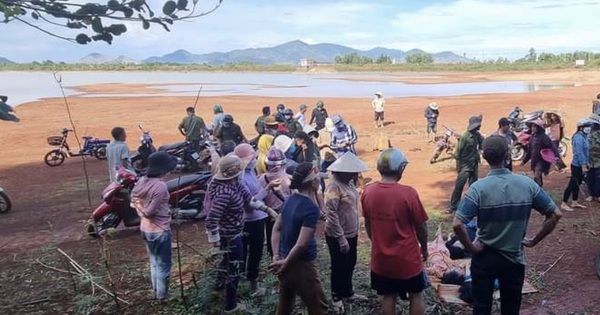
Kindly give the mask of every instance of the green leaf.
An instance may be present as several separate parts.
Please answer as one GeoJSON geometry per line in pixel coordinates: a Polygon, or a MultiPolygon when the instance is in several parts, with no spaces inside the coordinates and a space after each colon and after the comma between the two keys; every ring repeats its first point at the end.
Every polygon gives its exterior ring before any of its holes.
{"type": "Polygon", "coordinates": [[[188,0],[177,0],[177,10],[187,10],[188,2],[188,0]]]}
{"type": "Polygon", "coordinates": [[[97,33],[102,33],[104,29],[102,23],[101,19],[98,17],[96,17],[92,19],[92,30],[97,33]]]}
{"type": "Polygon", "coordinates": [[[76,42],[83,45],[88,43],[92,40],[85,34],[81,33],[76,36],[76,42]]]}
{"type": "Polygon", "coordinates": [[[177,5],[174,1],[170,0],[165,3],[163,7],[163,12],[165,15],[169,15],[173,14],[176,9],[177,9],[177,5]]]}

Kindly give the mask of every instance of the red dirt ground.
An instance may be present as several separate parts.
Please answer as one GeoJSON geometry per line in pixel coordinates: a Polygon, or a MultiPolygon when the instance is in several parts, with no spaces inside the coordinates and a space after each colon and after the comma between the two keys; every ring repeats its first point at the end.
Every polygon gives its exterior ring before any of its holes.
{"type": "MultiPolygon", "coordinates": [[[[88,203],[81,158],[70,158],[61,167],[51,168],[43,164],[43,156],[50,148],[45,141],[46,136],[56,135],[60,129],[70,124],[62,99],[47,99],[17,107],[17,114],[23,121],[19,124],[4,122],[0,125],[0,184],[13,200],[13,211],[0,218],[0,313],[39,314],[71,312],[73,305],[63,305],[60,301],[72,299],[69,276],[42,267],[34,260],[51,261],[56,268],[64,269],[54,247],[58,246],[71,254],[81,264],[92,270],[102,270],[100,245],[83,234],[84,223],[91,211],[100,201],[99,195],[107,182],[106,162],[86,158],[90,181],[92,207],[88,203]],[[49,296],[49,301],[27,305],[22,304],[49,296]]],[[[329,114],[340,113],[359,133],[359,156],[373,169],[364,175],[368,178],[377,178],[374,167],[378,152],[370,152],[371,141],[379,134],[387,134],[393,146],[403,149],[410,162],[403,182],[416,187],[425,206],[433,213],[440,214],[448,202],[455,178],[453,161],[449,160],[432,165],[428,162],[434,146],[426,141],[423,112],[427,103],[435,99],[441,106],[440,122],[461,131],[466,128],[468,117],[480,113],[484,116],[482,132],[489,135],[496,127],[497,121],[518,103],[525,111],[560,109],[567,123],[567,135],[572,134],[577,119],[588,114],[591,109],[591,100],[600,90],[600,73],[580,71],[536,73],[513,73],[487,76],[487,80],[514,78],[535,81],[537,76],[547,81],[586,83],[582,86],[523,94],[502,94],[428,98],[387,99],[386,116],[389,125],[382,129],[373,128],[369,99],[324,99],[329,114]]],[[[535,248],[526,250],[530,281],[543,274],[535,284],[541,292],[524,297],[523,314],[600,314],[600,282],[594,274],[593,259],[600,250],[598,235],[599,203],[593,203],[588,209],[565,214],[556,231],[535,248]]],[[[150,129],[157,144],[180,140],[175,128],[194,97],[142,97],[138,98],[70,98],[71,112],[80,135],[110,138],[110,129],[117,125],[125,127],[129,134],[128,144],[133,151],[137,146],[138,122],[150,129]]],[[[113,277],[119,280],[119,292],[125,292],[124,298],[133,301],[143,300],[147,293],[136,285],[147,281],[142,279],[129,279],[127,268],[144,268],[146,259],[143,245],[136,231],[120,229],[108,242],[112,255],[113,277]]],[[[274,105],[281,102],[294,108],[301,103],[313,104],[319,99],[313,98],[202,97],[198,109],[200,115],[210,122],[212,103],[224,104],[226,112],[231,113],[249,136],[253,136],[253,123],[264,103],[274,105]]],[[[180,231],[185,243],[198,249],[204,241],[203,224],[185,223],[180,231]]],[[[546,187],[558,203],[569,176],[554,171],[545,179],[546,187]]],[[[533,214],[529,234],[540,228],[541,217],[533,214]]],[[[516,167],[516,172],[529,173],[527,167],[516,167]]],[[[442,74],[446,81],[452,80],[452,74],[442,74]]],[[[197,253],[184,248],[190,258],[197,253]]],[[[485,176],[486,166],[482,166],[480,176],[485,176]]],[[[75,140],[72,136],[69,143],[75,148],[75,140]]],[[[481,80],[482,74],[477,74],[477,80],[481,80]]],[[[459,79],[465,81],[465,73],[459,79]]]]}

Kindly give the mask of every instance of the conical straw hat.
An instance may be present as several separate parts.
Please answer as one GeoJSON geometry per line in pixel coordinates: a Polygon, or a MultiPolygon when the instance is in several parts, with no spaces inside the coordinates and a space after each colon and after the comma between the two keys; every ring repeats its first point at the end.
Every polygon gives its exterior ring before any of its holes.
{"type": "Polygon", "coordinates": [[[327,168],[328,171],[350,173],[358,173],[363,172],[368,170],[368,166],[363,162],[354,154],[351,152],[346,152],[327,168]]]}

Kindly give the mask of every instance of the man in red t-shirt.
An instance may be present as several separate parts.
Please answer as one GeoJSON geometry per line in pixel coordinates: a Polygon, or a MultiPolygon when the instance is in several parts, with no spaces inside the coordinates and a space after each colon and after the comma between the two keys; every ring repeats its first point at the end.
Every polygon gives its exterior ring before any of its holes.
{"type": "Polygon", "coordinates": [[[410,315],[425,314],[425,305],[422,291],[427,288],[427,281],[423,268],[423,262],[428,259],[427,242],[427,222],[428,218],[417,192],[414,188],[398,183],[408,162],[402,151],[392,148],[383,151],[380,155],[377,162],[377,168],[382,177],[380,181],[367,186],[361,197],[361,201],[367,234],[372,241],[371,262],[371,286],[379,295],[383,295],[382,308],[384,315],[396,315],[396,299],[399,294],[405,300],[407,294],[410,301],[410,315]]]}

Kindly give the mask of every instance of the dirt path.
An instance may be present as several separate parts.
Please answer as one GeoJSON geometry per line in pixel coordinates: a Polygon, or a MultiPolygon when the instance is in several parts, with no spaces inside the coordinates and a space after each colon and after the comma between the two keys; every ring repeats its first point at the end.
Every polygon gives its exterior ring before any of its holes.
{"type": "MultiPolygon", "coordinates": [[[[87,165],[90,178],[92,206],[88,204],[81,158],[70,158],[61,167],[51,168],[42,163],[44,154],[51,149],[46,143],[45,137],[58,134],[61,128],[68,126],[68,119],[62,99],[48,99],[18,106],[18,115],[22,120],[21,124],[0,123],[0,183],[14,201],[14,211],[0,218],[0,261],[0,269],[15,268],[20,260],[50,244],[63,244],[68,248],[85,253],[82,257],[91,256],[95,243],[82,235],[83,223],[100,200],[99,196],[108,179],[105,162],[87,158],[87,165]]],[[[340,113],[359,133],[358,155],[372,168],[364,177],[376,179],[375,162],[378,153],[370,150],[372,139],[381,134],[388,135],[393,146],[401,148],[407,155],[410,162],[403,181],[416,187],[425,205],[431,212],[440,213],[448,203],[455,177],[452,160],[430,165],[429,159],[434,148],[426,139],[423,112],[427,103],[435,99],[441,106],[440,124],[445,124],[463,132],[469,116],[479,114],[484,116],[482,132],[488,134],[495,130],[498,119],[507,115],[516,103],[526,111],[541,109],[563,111],[569,137],[573,133],[576,120],[590,112],[592,99],[600,90],[600,76],[598,72],[577,71],[561,72],[482,74],[442,74],[444,82],[470,80],[511,80],[559,82],[569,84],[583,84],[575,87],[522,94],[503,94],[426,98],[387,99],[386,118],[390,124],[382,129],[374,129],[369,99],[323,99],[330,114],[340,113]]],[[[533,278],[543,275],[536,283],[541,292],[524,298],[524,314],[584,314],[600,314],[597,299],[600,295],[600,285],[593,273],[592,258],[600,249],[598,238],[599,204],[593,204],[589,209],[566,214],[557,231],[536,248],[527,251],[528,273],[533,278]],[[564,252],[563,258],[551,269],[544,273],[564,252]]],[[[136,125],[141,122],[150,130],[157,144],[180,140],[175,128],[183,116],[185,107],[192,103],[195,97],[142,97],[138,98],[70,98],[71,111],[80,134],[110,139],[110,129],[118,124],[129,132],[128,144],[133,151],[136,147],[139,134],[136,125]]],[[[277,98],[225,96],[221,97],[202,97],[198,105],[198,114],[210,122],[212,104],[219,102],[251,138],[254,134],[253,124],[263,105],[283,103],[293,108],[302,103],[316,104],[317,98],[277,98]]],[[[122,249],[143,261],[144,251],[136,232],[121,231],[118,237],[122,249]]],[[[546,187],[555,198],[559,197],[568,180],[567,174],[551,173],[546,180],[546,187]]],[[[23,279],[11,277],[10,286],[0,284],[0,292],[6,293],[17,285],[24,290],[41,290],[23,279]]],[[[541,217],[533,215],[531,233],[540,225],[541,217]]],[[[182,231],[195,234],[196,227],[188,225],[182,231]]],[[[527,173],[529,169],[517,167],[516,171],[527,173]]],[[[40,275],[34,273],[32,279],[40,280],[40,275]]],[[[485,177],[485,165],[480,174],[485,177]]],[[[136,91],[145,91],[139,85],[136,91]]]]}

